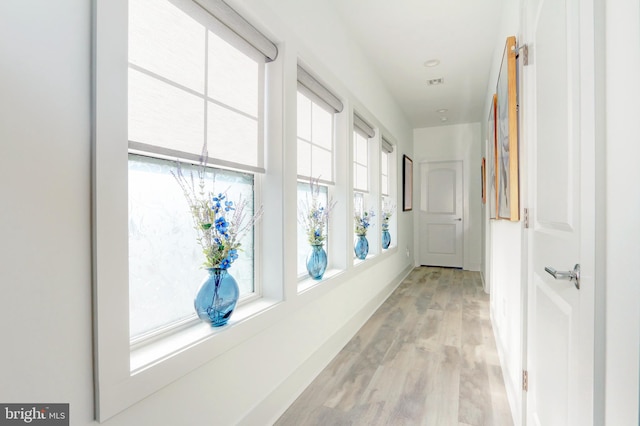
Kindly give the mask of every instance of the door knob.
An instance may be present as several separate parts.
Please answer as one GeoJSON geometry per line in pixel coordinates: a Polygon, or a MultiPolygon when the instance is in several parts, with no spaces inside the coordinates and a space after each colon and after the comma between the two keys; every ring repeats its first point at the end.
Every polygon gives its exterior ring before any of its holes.
{"type": "Polygon", "coordinates": [[[462,218],[457,218],[455,219],[453,220],[455,221],[462,221],[462,218]]]}
{"type": "Polygon", "coordinates": [[[545,267],[545,271],[551,275],[558,280],[565,280],[574,281],[574,285],[575,285],[577,289],[580,289],[580,265],[577,263],[572,271],[558,271],[551,267],[545,267]]]}

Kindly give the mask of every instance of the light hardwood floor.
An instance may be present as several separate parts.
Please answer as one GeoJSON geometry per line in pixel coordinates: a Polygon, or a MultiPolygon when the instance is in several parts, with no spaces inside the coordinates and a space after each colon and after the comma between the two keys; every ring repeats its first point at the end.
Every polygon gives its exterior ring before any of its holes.
{"type": "Polygon", "coordinates": [[[280,426],[335,425],[439,425],[445,426],[512,425],[504,384],[489,317],[489,297],[483,291],[479,273],[445,268],[421,267],[413,270],[361,329],[281,417],[275,424],[280,426]]]}

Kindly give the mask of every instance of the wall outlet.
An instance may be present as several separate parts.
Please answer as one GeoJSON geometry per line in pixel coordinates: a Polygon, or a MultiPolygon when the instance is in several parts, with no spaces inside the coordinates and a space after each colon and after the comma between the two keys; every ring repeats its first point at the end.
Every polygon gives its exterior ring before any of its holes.
{"type": "Polygon", "coordinates": [[[406,246],[406,257],[409,258],[410,258],[410,251],[408,246],[406,246]]]}

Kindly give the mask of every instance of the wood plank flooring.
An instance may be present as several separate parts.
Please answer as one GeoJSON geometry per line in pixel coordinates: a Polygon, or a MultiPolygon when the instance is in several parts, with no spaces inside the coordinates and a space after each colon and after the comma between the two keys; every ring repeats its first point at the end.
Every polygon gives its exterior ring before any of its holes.
{"type": "Polygon", "coordinates": [[[277,426],[346,425],[402,425],[509,426],[512,422],[489,316],[489,297],[483,291],[479,273],[445,268],[422,267],[414,269],[362,328],[281,417],[277,422],[277,426]]]}

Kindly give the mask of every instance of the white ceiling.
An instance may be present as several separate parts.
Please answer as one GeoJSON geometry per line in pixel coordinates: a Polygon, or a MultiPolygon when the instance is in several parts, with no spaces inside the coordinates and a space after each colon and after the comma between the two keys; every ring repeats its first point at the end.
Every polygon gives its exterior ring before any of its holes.
{"type": "Polygon", "coordinates": [[[483,121],[485,97],[494,51],[496,45],[502,0],[328,0],[332,2],[356,40],[377,69],[380,76],[386,83],[388,89],[404,111],[414,128],[483,121]],[[436,86],[427,86],[427,79],[444,78],[444,84],[436,86]],[[439,59],[441,64],[432,68],[425,67],[424,63],[431,59],[439,59]],[[447,113],[437,113],[438,109],[448,109],[447,113]],[[448,118],[444,123],[442,117],[448,118]]]}

